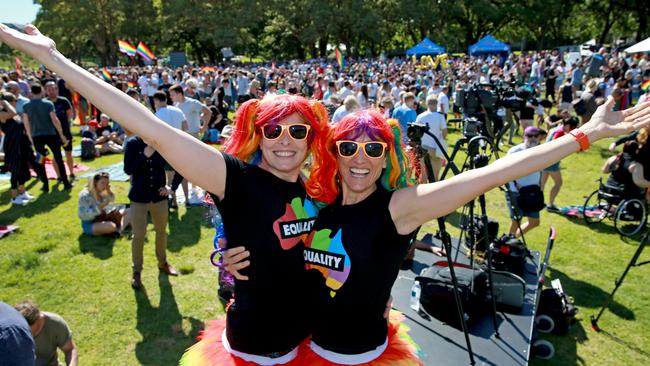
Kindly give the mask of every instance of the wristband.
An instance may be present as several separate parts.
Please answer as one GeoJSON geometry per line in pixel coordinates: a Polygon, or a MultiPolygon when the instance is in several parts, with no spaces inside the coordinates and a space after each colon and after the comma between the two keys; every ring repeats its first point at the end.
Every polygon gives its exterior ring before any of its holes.
{"type": "Polygon", "coordinates": [[[589,139],[586,134],[584,134],[581,130],[577,129],[574,129],[569,132],[576,140],[579,143],[580,147],[580,151],[584,151],[588,149],[590,147],[590,143],[589,139]]]}

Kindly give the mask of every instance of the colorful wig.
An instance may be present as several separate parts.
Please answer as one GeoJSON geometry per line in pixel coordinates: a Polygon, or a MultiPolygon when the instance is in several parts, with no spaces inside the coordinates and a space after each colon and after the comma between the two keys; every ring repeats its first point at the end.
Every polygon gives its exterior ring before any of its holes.
{"type": "Polygon", "coordinates": [[[322,159],[315,159],[311,174],[306,186],[308,192],[314,199],[328,204],[334,202],[341,190],[337,160],[336,142],[340,140],[353,140],[365,134],[371,139],[388,143],[387,152],[386,167],[380,178],[381,183],[384,188],[391,191],[414,184],[410,177],[410,167],[411,161],[410,156],[405,151],[402,142],[402,133],[397,120],[393,119],[386,120],[380,112],[372,110],[364,110],[347,115],[339,122],[327,136],[326,147],[322,154],[322,159]]]}
{"type": "Polygon", "coordinates": [[[242,160],[252,164],[258,165],[261,161],[260,141],[262,137],[261,128],[268,124],[274,125],[293,114],[297,113],[312,127],[308,139],[308,145],[314,155],[315,160],[319,157],[319,153],[322,149],[323,136],[328,133],[328,115],[326,110],[319,101],[310,101],[303,97],[294,95],[284,94],[266,96],[262,100],[252,99],[242,104],[237,112],[232,135],[223,146],[222,151],[231,154],[242,160]]]}

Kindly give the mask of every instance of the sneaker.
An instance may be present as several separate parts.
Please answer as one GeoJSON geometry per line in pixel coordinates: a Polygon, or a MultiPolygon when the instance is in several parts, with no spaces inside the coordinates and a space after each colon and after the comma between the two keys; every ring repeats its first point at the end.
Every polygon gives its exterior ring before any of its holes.
{"type": "Polygon", "coordinates": [[[560,211],[557,206],[550,204],[546,206],[546,210],[550,212],[558,212],[560,211]]]}
{"type": "Polygon", "coordinates": [[[25,205],[29,202],[28,200],[24,200],[21,196],[17,196],[11,200],[12,204],[17,205],[25,205]]]}
{"type": "Polygon", "coordinates": [[[70,182],[74,182],[76,179],[76,177],[73,173],[72,175],[68,175],[70,176],[68,177],[70,182]]]}
{"type": "Polygon", "coordinates": [[[34,199],[34,196],[33,196],[26,191],[22,194],[18,196],[24,199],[22,200],[25,200],[30,201],[34,199]]]}

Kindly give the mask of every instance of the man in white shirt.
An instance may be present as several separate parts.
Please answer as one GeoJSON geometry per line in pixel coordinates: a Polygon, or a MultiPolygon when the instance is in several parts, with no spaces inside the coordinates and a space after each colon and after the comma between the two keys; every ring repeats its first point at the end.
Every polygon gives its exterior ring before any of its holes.
{"type": "MultiPolygon", "coordinates": [[[[167,97],[165,93],[161,91],[157,91],[153,96],[154,105],[156,109],[155,115],[164,122],[177,129],[187,132],[188,130],[188,124],[186,118],[181,109],[167,104],[167,97]]],[[[165,169],[167,180],[167,185],[171,185],[174,175],[177,174],[171,166],[168,163],[165,167],[165,169]]],[[[189,201],[189,192],[187,180],[183,179],[182,184],[186,204],[189,201]]],[[[176,202],[176,193],[172,191],[172,206],[174,206],[176,202]]]]}
{"type": "Polygon", "coordinates": [[[442,86],[441,89],[440,94],[439,92],[437,100],[438,98],[437,112],[439,112],[443,117],[446,121],[447,114],[449,113],[449,100],[448,96],[449,88],[448,86],[442,86]]]}
{"type": "Polygon", "coordinates": [[[138,83],[143,99],[149,103],[150,108],[155,109],[153,98],[154,93],[156,93],[158,86],[158,81],[157,74],[153,74],[151,70],[147,69],[145,73],[138,79],[138,83]]]}
{"type": "Polygon", "coordinates": [[[343,88],[340,89],[338,94],[339,98],[339,99],[343,100],[347,98],[348,96],[353,95],[353,91],[351,89],[351,85],[349,81],[347,80],[343,82],[345,83],[344,84],[343,88]]]}
{"type": "MultiPolygon", "coordinates": [[[[427,125],[429,132],[436,136],[442,147],[446,153],[448,147],[446,141],[446,137],[448,132],[447,125],[441,113],[436,111],[439,105],[439,101],[434,94],[427,97],[426,102],[428,110],[418,115],[415,122],[418,124],[423,124],[427,125]]],[[[422,147],[426,149],[431,161],[434,177],[437,182],[440,170],[444,161],[444,155],[434,138],[426,134],[422,137],[422,147]]]]}

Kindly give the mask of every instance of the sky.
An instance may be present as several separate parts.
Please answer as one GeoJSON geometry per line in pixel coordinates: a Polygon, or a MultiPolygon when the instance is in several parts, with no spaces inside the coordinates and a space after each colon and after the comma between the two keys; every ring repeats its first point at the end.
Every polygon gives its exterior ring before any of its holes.
{"type": "Polygon", "coordinates": [[[2,9],[0,12],[0,22],[7,23],[15,23],[24,24],[33,22],[35,19],[40,6],[34,4],[33,0],[0,0],[0,8],[2,9]]]}

